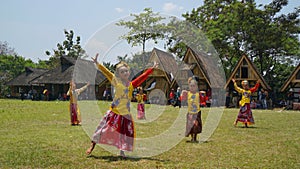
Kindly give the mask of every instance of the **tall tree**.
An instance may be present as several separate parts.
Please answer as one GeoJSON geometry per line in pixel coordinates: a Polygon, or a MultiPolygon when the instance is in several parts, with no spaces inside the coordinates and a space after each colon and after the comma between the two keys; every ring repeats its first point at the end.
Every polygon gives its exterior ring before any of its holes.
{"type": "Polygon", "coordinates": [[[50,56],[48,64],[52,67],[57,65],[59,62],[59,58],[62,56],[67,56],[72,57],[77,59],[78,57],[81,58],[87,57],[85,50],[81,47],[80,42],[80,41],[81,40],[79,36],[77,36],[74,42],[74,34],[73,30],[67,31],[68,30],[64,30],[64,32],[66,39],[61,43],[63,44],[58,43],[57,45],[57,49],[53,49],[53,53],[52,55],[50,51],[45,51],[46,55],[50,56]]]}
{"type": "MultiPolygon", "coordinates": [[[[146,46],[146,42],[150,40],[153,40],[157,44],[159,39],[163,39],[165,37],[163,31],[162,33],[162,29],[166,26],[162,22],[165,18],[159,15],[159,13],[153,13],[152,9],[150,8],[145,8],[143,13],[137,14],[131,14],[129,15],[133,17],[133,19],[128,21],[124,20],[119,21],[116,25],[120,26],[124,26],[124,27],[129,29],[128,33],[122,36],[121,37],[121,38],[126,40],[127,42],[133,46],[142,46],[142,52],[145,53],[146,46]]],[[[143,65],[145,62],[145,57],[146,56],[142,55],[143,59],[143,65]]]]}
{"type": "Polygon", "coordinates": [[[133,19],[128,21],[124,20],[119,21],[116,25],[121,26],[123,26],[130,29],[130,31],[126,34],[121,37],[122,38],[126,40],[127,40],[127,42],[133,46],[137,46],[142,45],[142,51],[145,52],[146,44],[147,40],[153,40],[156,44],[159,39],[163,39],[165,37],[164,36],[163,32],[160,32],[164,25],[161,21],[166,18],[159,15],[159,13],[153,13],[152,9],[150,8],[145,8],[143,13],[137,14],[131,14],[129,15],[133,17],[133,19]]]}
{"type": "Polygon", "coordinates": [[[24,71],[25,71],[25,67],[37,67],[37,64],[33,62],[33,61],[29,59],[25,59],[24,57],[15,55],[11,55],[1,54],[0,57],[0,97],[2,97],[9,93],[9,90],[8,86],[5,85],[6,83],[20,74],[24,71]]]}
{"type": "Polygon", "coordinates": [[[9,42],[4,41],[6,42],[1,42],[0,40],[0,55],[17,55],[17,54],[14,50],[14,48],[10,47],[8,43],[9,42]]]}
{"type": "Polygon", "coordinates": [[[271,3],[264,6],[260,5],[257,6],[254,0],[241,1],[235,0],[231,1],[223,0],[205,0],[204,5],[192,10],[191,12],[183,15],[187,20],[206,32],[206,34],[213,44],[218,52],[223,63],[227,75],[228,77],[240,56],[245,53],[256,63],[262,74],[266,77],[267,81],[272,80],[274,75],[278,73],[277,67],[280,62],[280,57],[287,56],[293,56],[298,60],[300,56],[299,47],[300,49],[299,35],[300,31],[299,24],[300,23],[299,16],[300,7],[294,9],[296,10],[288,14],[279,14],[282,8],[287,5],[288,1],[286,0],[273,0],[271,3]]]}

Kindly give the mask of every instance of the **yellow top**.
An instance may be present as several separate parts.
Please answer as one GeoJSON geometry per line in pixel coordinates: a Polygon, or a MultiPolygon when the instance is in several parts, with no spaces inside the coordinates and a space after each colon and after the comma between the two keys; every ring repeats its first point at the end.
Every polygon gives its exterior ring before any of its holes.
{"type": "Polygon", "coordinates": [[[97,64],[98,67],[100,71],[104,74],[114,87],[115,92],[114,94],[114,98],[111,105],[110,110],[117,114],[124,115],[129,114],[130,112],[130,102],[132,97],[132,93],[134,88],[131,82],[128,84],[126,84],[124,85],[121,80],[120,80],[104,66],[101,64],[97,64]]]}
{"type": "Polygon", "coordinates": [[[251,89],[247,90],[243,89],[239,87],[238,87],[236,83],[234,83],[234,87],[237,92],[242,94],[242,98],[239,103],[242,107],[243,106],[247,103],[250,103],[250,97],[252,92],[249,90],[251,89]]]}
{"type": "Polygon", "coordinates": [[[77,104],[78,96],[79,94],[80,96],[80,92],[81,93],[87,88],[88,84],[79,89],[71,90],[71,86],[69,89],[67,93],[68,96],[70,96],[70,103],[77,104]]]}
{"type": "Polygon", "coordinates": [[[188,104],[188,113],[192,114],[196,114],[200,111],[200,107],[199,102],[200,104],[199,100],[200,102],[199,94],[198,92],[194,94],[190,92],[188,92],[187,102],[188,104]]]}
{"type": "Polygon", "coordinates": [[[136,94],[136,96],[135,96],[137,100],[138,103],[144,103],[144,100],[145,94],[136,94]]]}

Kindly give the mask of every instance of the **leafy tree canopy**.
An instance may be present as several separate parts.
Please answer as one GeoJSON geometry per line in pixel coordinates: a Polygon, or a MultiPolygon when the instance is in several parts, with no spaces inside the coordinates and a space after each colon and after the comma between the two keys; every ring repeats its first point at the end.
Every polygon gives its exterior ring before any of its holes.
{"type": "MultiPolygon", "coordinates": [[[[272,81],[273,77],[281,73],[282,66],[285,66],[283,57],[289,56],[294,62],[299,62],[300,54],[300,44],[299,40],[300,28],[300,20],[299,15],[300,11],[300,7],[295,8],[293,12],[286,14],[279,14],[282,8],[288,4],[288,0],[274,0],[270,3],[264,6],[256,4],[254,0],[239,1],[237,0],[230,1],[224,0],[205,0],[204,5],[192,10],[191,12],[183,15],[187,20],[195,25],[205,32],[208,38],[209,38],[219,54],[228,77],[242,54],[247,54],[257,66],[268,82],[272,81]]],[[[280,81],[285,81],[281,79],[276,79],[280,81]]]]}
{"type": "Polygon", "coordinates": [[[74,32],[75,31],[71,30],[70,31],[64,30],[64,32],[66,39],[61,43],[63,44],[59,43],[57,45],[57,49],[53,49],[53,53],[52,55],[50,51],[45,51],[46,55],[50,56],[48,63],[49,66],[52,67],[56,66],[59,62],[59,58],[62,56],[67,56],[72,57],[77,59],[78,57],[82,58],[87,57],[85,50],[81,47],[80,42],[81,39],[78,35],[74,41],[74,32]]]}

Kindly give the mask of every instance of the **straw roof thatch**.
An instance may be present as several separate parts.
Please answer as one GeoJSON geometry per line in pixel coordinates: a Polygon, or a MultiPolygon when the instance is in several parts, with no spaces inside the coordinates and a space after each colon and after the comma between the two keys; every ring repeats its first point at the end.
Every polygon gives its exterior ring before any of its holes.
{"type": "MultiPolygon", "coordinates": [[[[280,89],[281,92],[283,92],[288,89],[289,85],[290,86],[292,87],[296,85],[296,84],[300,84],[300,62],[298,65],[287,79],[280,89]]],[[[299,86],[300,86],[300,85],[297,85],[299,86]]]]}
{"type": "Polygon", "coordinates": [[[176,62],[175,57],[170,53],[160,50],[156,48],[155,47],[152,51],[151,55],[149,59],[149,62],[153,62],[154,61],[158,62],[158,69],[162,70],[164,73],[167,79],[169,84],[171,84],[172,80],[172,76],[173,78],[176,73],[178,68],[178,66],[176,62]]]}
{"type": "Polygon", "coordinates": [[[68,84],[72,79],[77,83],[85,83],[90,82],[91,84],[95,82],[95,84],[100,84],[105,78],[101,72],[97,70],[92,61],[88,61],[83,59],[79,59],[75,60],[74,58],[64,56],[60,58],[60,65],[51,70],[48,71],[44,73],[30,82],[32,84],[68,84]]]}
{"type": "Polygon", "coordinates": [[[251,60],[245,55],[243,55],[239,60],[232,72],[232,73],[228,79],[224,88],[227,88],[229,85],[232,79],[232,78],[236,78],[234,76],[236,75],[239,69],[246,60],[246,64],[247,63],[249,69],[252,70],[253,76],[254,79],[249,78],[237,79],[238,80],[258,80],[258,78],[261,82],[261,85],[264,89],[271,90],[271,88],[267,83],[263,77],[259,72],[258,70],[251,60]]]}
{"type": "Polygon", "coordinates": [[[48,71],[49,70],[44,69],[34,68],[26,67],[25,70],[26,71],[22,73],[18,76],[10,81],[6,83],[6,85],[13,86],[30,86],[30,81],[31,81],[36,78],[40,76],[44,73],[48,71]]]}

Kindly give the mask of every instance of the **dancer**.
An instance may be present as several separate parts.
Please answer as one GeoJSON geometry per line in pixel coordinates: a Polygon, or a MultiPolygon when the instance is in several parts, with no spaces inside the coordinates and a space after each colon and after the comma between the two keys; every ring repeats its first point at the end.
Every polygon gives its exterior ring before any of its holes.
{"type": "Polygon", "coordinates": [[[144,102],[146,99],[146,94],[143,93],[143,91],[142,87],[138,87],[137,90],[138,88],[138,92],[135,97],[136,97],[137,103],[138,103],[137,106],[137,119],[146,119],[145,114],[144,102]]]}
{"type": "Polygon", "coordinates": [[[188,79],[189,91],[183,90],[182,95],[187,98],[188,114],[187,112],[186,129],[185,135],[187,138],[190,134],[191,136],[191,142],[198,142],[197,139],[197,134],[201,133],[202,131],[202,123],[200,105],[200,97],[198,89],[198,83],[196,78],[195,77],[191,77],[188,79]]]}
{"type": "Polygon", "coordinates": [[[253,88],[249,88],[249,84],[247,80],[242,81],[242,88],[238,87],[236,83],[235,79],[232,79],[233,84],[234,82],[234,87],[237,92],[243,95],[239,103],[240,107],[240,109],[237,117],[234,123],[234,126],[237,126],[237,124],[239,121],[243,123],[244,123],[245,127],[248,127],[248,125],[254,124],[254,120],[251,109],[250,104],[250,97],[252,93],[256,91],[259,87],[260,85],[260,81],[258,80],[256,84],[253,88]]]}
{"type": "Polygon", "coordinates": [[[104,66],[97,61],[98,57],[98,54],[96,54],[95,58],[92,58],[95,63],[100,71],[102,72],[115,88],[115,92],[113,100],[109,110],[101,121],[96,130],[94,134],[91,142],[91,146],[87,149],[86,154],[91,154],[94,148],[96,143],[103,144],[111,145],[117,147],[120,151],[120,156],[125,157],[124,151],[133,151],[133,147],[135,132],[134,128],[133,119],[130,113],[130,102],[132,97],[133,89],[138,86],[147,79],[148,75],[152,73],[154,68],[156,68],[158,64],[155,62],[153,67],[148,69],[142,74],[134,80],[130,82],[129,77],[130,73],[129,71],[129,67],[125,62],[121,62],[116,66],[116,70],[115,75],[112,73],[104,66]]]}
{"type": "Polygon", "coordinates": [[[79,89],[76,89],[76,85],[74,81],[71,81],[70,84],[69,89],[67,93],[68,96],[70,96],[70,105],[69,110],[70,108],[71,125],[80,125],[81,123],[81,118],[79,108],[77,102],[78,98],[78,94],[79,96],[89,85],[89,83],[86,84],[86,85],[79,89]]]}

